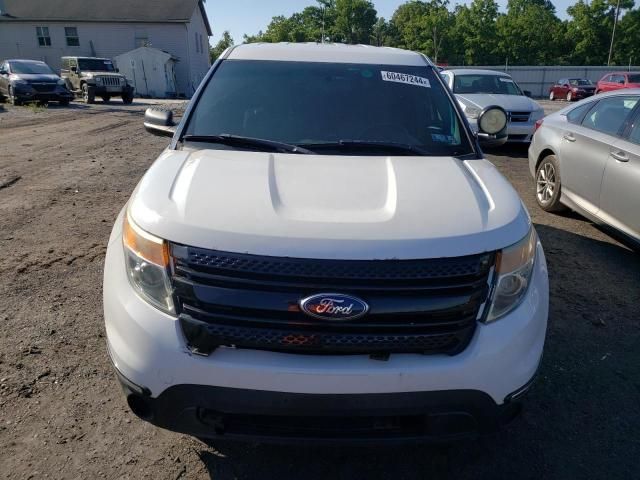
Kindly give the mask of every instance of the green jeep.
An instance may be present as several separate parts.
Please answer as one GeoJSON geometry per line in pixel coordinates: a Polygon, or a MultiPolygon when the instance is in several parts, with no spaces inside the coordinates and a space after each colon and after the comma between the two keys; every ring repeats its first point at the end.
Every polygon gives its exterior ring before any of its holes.
{"type": "Polygon", "coordinates": [[[133,103],[134,88],[129,84],[125,76],[119,73],[110,59],[90,57],[62,57],[61,78],[65,81],[68,88],[77,96],[81,96],[85,103],[94,103],[96,96],[100,97],[104,102],[108,102],[112,97],[121,97],[124,104],[129,104],[133,103]]]}

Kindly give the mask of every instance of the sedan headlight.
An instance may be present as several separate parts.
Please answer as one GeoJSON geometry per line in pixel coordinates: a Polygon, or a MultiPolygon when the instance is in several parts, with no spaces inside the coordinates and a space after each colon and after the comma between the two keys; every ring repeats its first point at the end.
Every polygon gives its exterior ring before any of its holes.
{"type": "Polygon", "coordinates": [[[536,249],[538,238],[535,230],[532,226],[529,233],[520,241],[514,245],[499,251],[496,266],[496,281],[491,296],[491,306],[484,323],[489,323],[499,319],[513,310],[521,303],[528,289],[532,277],[536,254],[536,249]]]}
{"type": "Polygon", "coordinates": [[[14,74],[13,74],[9,76],[9,78],[10,82],[15,85],[25,85],[29,83],[18,76],[14,74]]]}
{"type": "Polygon", "coordinates": [[[66,83],[63,79],[59,79],[57,82],[57,85],[61,86],[65,86],[66,84],[66,83]]]}
{"type": "Polygon", "coordinates": [[[125,263],[127,275],[132,286],[141,297],[155,307],[168,314],[175,315],[175,311],[170,280],[168,275],[169,259],[169,252],[167,243],[163,240],[143,231],[138,227],[125,215],[123,230],[123,240],[125,255],[125,263]]]}
{"type": "Polygon", "coordinates": [[[466,107],[464,111],[466,117],[470,119],[477,119],[481,113],[481,111],[479,108],[471,107],[466,107]]]}

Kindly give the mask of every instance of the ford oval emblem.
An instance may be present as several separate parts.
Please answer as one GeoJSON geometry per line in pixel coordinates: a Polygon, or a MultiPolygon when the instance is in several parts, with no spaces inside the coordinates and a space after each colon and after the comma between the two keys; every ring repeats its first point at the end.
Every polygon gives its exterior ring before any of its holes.
{"type": "Polygon", "coordinates": [[[355,297],[347,295],[334,293],[325,293],[315,295],[305,298],[300,301],[300,306],[303,312],[310,316],[325,320],[336,321],[341,321],[352,320],[363,316],[368,312],[369,308],[368,304],[361,300],[355,297]]]}

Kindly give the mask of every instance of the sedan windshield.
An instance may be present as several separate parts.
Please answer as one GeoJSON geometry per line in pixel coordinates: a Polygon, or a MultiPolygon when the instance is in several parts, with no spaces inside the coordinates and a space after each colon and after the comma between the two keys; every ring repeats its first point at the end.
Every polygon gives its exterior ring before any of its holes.
{"type": "Polygon", "coordinates": [[[523,95],[520,89],[510,77],[487,74],[456,74],[454,81],[454,93],[465,94],[492,94],[515,95],[523,95]]]}
{"type": "Polygon", "coordinates": [[[592,84],[593,83],[589,80],[585,79],[570,79],[569,81],[570,85],[575,86],[591,86],[592,84]]]}
{"type": "Polygon", "coordinates": [[[56,73],[45,63],[33,62],[10,62],[10,68],[12,73],[17,74],[42,74],[51,75],[56,73]]]}
{"type": "Polygon", "coordinates": [[[81,71],[97,71],[114,72],[115,69],[111,60],[99,59],[78,59],[79,69],[81,71]]]}
{"type": "Polygon", "coordinates": [[[225,60],[219,67],[206,86],[194,109],[185,132],[185,141],[195,137],[201,142],[210,139],[215,148],[265,148],[264,140],[302,147],[319,154],[350,155],[383,155],[387,154],[424,155],[461,155],[474,152],[452,102],[431,67],[276,61],[225,60]],[[244,137],[243,142],[229,140],[225,135],[244,137]]]}

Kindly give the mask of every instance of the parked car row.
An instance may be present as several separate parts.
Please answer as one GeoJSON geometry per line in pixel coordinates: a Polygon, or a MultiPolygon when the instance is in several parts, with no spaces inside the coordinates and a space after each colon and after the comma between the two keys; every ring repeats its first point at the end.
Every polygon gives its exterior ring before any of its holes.
{"type": "Polygon", "coordinates": [[[6,60],[0,63],[0,97],[15,105],[19,105],[29,102],[58,102],[64,106],[68,105],[73,98],[79,97],[86,103],[94,103],[96,96],[107,102],[113,97],[120,97],[125,104],[131,104],[134,96],[134,88],[129,83],[124,75],[120,74],[110,59],[89,57],[63,57],[61,74],[59,75],[45,62],[33,60],[15,59],[6,60]]]}
{"type": "Polygon", "coordinates": [[[555,100],[563,99],[569,102],[583,99],[596,94],[623,89],[640,88],[640,72],[613,72],[605,75],[594,85],[589,79],[583,78],[564,78],[559,80],[549,88],[549,100],[555,100]]]}

